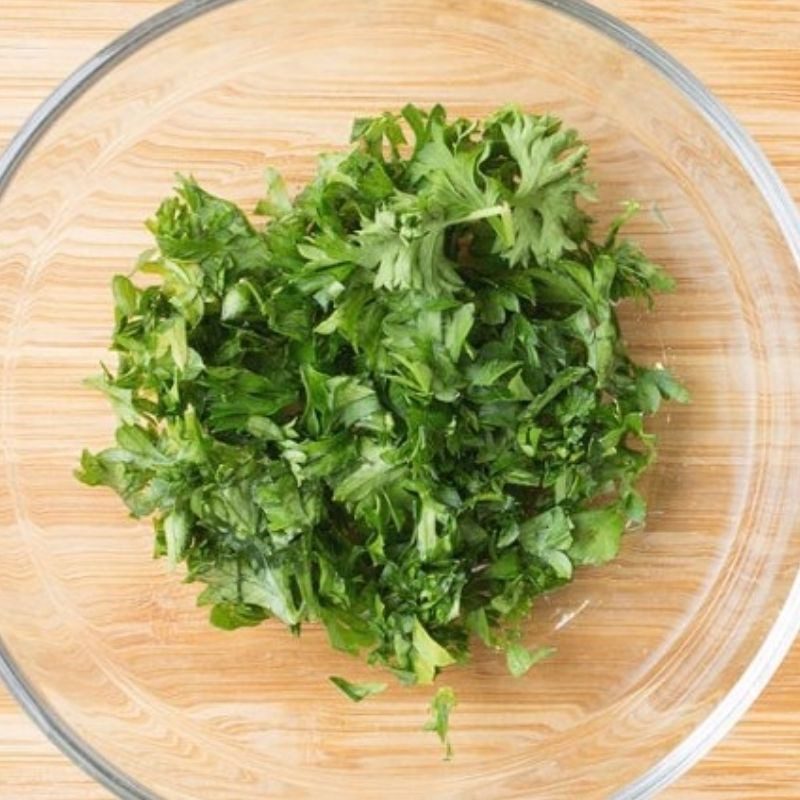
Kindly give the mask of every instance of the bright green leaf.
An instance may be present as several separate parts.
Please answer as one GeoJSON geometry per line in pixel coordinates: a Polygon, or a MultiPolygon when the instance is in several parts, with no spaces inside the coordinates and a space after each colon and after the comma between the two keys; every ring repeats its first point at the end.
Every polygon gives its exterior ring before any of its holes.
{"type": "Polygon", "coordinates": [[[388,684],[376,682],[352,683],[341,677],[335,676],[330,676],[329,679],[342,693],[355,702],[360,702],[366,698],[380,693],[386,690],[388,684]]]}

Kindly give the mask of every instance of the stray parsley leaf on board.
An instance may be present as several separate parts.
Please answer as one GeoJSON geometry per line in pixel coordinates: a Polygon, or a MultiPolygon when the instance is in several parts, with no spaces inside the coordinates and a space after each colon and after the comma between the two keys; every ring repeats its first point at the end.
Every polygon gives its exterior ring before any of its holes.
{"type": "Polygon", "coordinates": [[[457,704],[456,696],[451,687],[444,686],[438,689],[431,703],[430,710],[430,718],[423,730],[435,732],[445,748],[445,760],[450,760],[454,754],[449,737],[450,716],[457,704]]]}
{"type": "Polygon", "coordinates": [[[329,679],[337,688],[349,698],[355,702],[359,702],[368,697],[383,692],[387,688],[387,684],[374,682],[357,683],[353,683],[339,676],[330,676],[329,679]]]}

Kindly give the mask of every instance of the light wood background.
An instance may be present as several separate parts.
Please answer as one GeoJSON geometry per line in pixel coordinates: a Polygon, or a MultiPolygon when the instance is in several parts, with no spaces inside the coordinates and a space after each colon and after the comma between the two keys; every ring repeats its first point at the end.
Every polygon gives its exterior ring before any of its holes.
{"type": "MultiPolygon", "coordinates": [[[[684,0],[596,0],[599,5],[638,27],[694,70],[735,112],[765,150],[796,198],[800,202],[800,0],[697,0],[688,6],[684,0]]],[[[5,144],[25,118],[64,76],[108,41],[132,25],[167,5],[163,0],[0,0],[0,148],[5,144]]],[[[800,642],[762,697],[722,744],[662,796],[670,800],[730,800],[797,800],[800,796],[800,642]]],[[[0,688],[0,800],[106,800],[110,796],[56,750],[0,688]]]]}

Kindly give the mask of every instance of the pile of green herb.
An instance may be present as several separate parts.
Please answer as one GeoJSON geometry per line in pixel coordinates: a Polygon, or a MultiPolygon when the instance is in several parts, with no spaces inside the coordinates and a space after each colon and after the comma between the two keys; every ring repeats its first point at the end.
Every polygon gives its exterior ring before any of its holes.
{"type": "MultiPolygon", "coordinates": [[[[268,171],[268,194],[256,210],[269,221],[256,228],[240,209],[185,180],[149,223],[158,248],[144,255],[136,269],[160,279],[145,288],[115,276],[117,369],[93,381],[110,399],[120,419],[115,447],[81,457],[80,480],[116,490],[135,517],[154,515],[157,554],[188,567],[188,579],[206,585],[197,602],[211,607],[211,622],[228,630],[276,617],[296,633],[306,621],[324,624],[333,646],[387,667],[405,684],[430,683],[444,667],[468,660],[471,635],[505,652],[510,672],[519,676],[548,651],[523,647],[519,630],[536,597],[571,580],[575,567],[613,559],[626,526],[643,522],[646,504],[633,485],[654,458],[654,441],[642,426],[664,398],[685,399],[685,392],[664,369],[638,366],[627,356],[614,309],[618,301],[672,288],[672,281],[635,246],[617,236],[631,206],[598,243],[590,238],[590,219],[575,201],[593,193],[585,171],[587,147],[556,119],[506,107],[480,123],[408,106],[400,113],[355,121],[351,152],[321,156],[317,177],[292,201],[279,175],[268,171]]],[[[456,700],[447,689],[437,697],[431,727],[446,740],[447,718],[456,700]]],[[[384,687],[334,679],[337,686],[357,700],[384,687]]]]}

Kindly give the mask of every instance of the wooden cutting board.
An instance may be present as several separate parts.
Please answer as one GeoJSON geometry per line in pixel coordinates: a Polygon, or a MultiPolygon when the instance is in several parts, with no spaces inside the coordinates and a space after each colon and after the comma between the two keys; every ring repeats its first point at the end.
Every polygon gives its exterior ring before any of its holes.
{"type": "MultiPolygon", "coordinates": [[[[688,7],[683,0],[596,0],[597,4],[641,29],[694,70],[738,115],[778,168],[796,200],[800,201],[800,4],[797,0],[701,0],[688,7]]],[[[0,148],[5,144],[32,109],[70,71],[119,33],[168,4],[162,0],[2,0],[0,7],[0,148]]],[[[695,798],[795,800],[800,797],[800,647],[799,643],[760,700],[721,745],[663,796],[671,800],[695,798]]],[[[48,798],[55,800],[106,800],[110,795],[65,759],[0,688],[0,800],[48,798]]]]}

